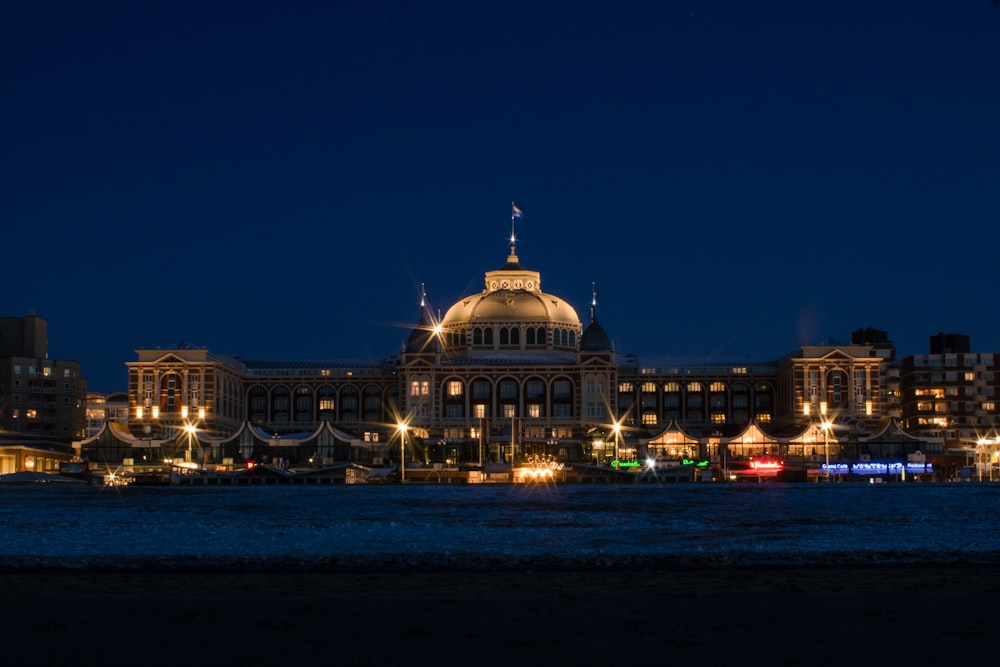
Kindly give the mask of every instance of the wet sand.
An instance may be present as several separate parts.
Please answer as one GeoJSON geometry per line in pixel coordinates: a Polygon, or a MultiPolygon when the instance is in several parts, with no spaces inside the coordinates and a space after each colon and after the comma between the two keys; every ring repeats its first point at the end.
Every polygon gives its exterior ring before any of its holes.
{"type": "Polygon", "coordinates": [[[0,573],[0,633],[5,649],[30,658],[23,664],[248,665],[353,665],[394,664],[429,665],[697,665],[712,664],[836,665],[847,663],[925,665],[1000,657],[1000,565],[935,564],[856,567],[719,567],[673,571],[635,569],[523,571],[484,573],[480,571],[428,572],[397,570],[379,574],[341,570],[171,570],[13,569],[0,573]]]}

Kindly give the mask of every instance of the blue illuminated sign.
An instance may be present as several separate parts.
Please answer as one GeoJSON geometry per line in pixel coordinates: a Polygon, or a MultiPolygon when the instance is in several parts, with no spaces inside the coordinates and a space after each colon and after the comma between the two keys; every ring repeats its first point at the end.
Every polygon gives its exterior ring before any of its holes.
{"type": "Polygon", "coordinates": [[[874,462],[862,461],[850,464],[846,463],[833,463],[821,465],[821,469],[831,474],[882,475],[900,475],[904,473],[917,474],[934,473],[933,465],[929,463],[907,462],[874,462]]]}

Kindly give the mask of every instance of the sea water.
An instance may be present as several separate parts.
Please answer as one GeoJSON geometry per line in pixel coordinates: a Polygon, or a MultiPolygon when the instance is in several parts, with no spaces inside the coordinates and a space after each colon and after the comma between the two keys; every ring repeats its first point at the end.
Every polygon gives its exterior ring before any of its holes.
{"type": "Polygon", "coordinates": [[[683,564],[955,561],[1000,563],[1000,484],[891,483],[770,484],[565,485],[345,485],[314,487],[120,487],[31,485],[0,487],[0,563],[9,566],[126,566],[153,562],[180,565],[287,560],[308,564],[416,564],[428,566],[480,561],[494,566],[522,566],[533,563],[594,564],[674,562],[683,564]]]}

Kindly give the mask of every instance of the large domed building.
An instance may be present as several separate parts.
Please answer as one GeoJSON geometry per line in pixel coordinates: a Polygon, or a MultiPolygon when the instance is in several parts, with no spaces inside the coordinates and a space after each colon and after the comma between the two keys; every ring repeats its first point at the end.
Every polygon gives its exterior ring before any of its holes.
{"type": "Polygon", "coordinates": [[[574,357],[581,332],[581,324],[575,309],[564,299],[542,291],[540,273],[521,267],[513,243],[506,262],[500,269],[486,272],[483,292],[463,298],[449,308],[439,324],[444,345],[449,352],[473,358],[486,359],[501,356],[518,358],[559,356],[568,359],[574,357]]]}
{"type": "Polygon", "coordinates": [[[422,298],[416,325],[398,351],[379,359],[333,361],[247,360],[181,344],[168,349],[139,349],[137,361],[128,362],[129,439],[120,428],[84,444],[83,451],[96,460],[111,462],[161,455],[173,446],[172,456],[207,463],[278,459],[292,463],[329,460],[368,464],[396,458],[402,433],[413,450],[408,456],[427,463],[470,464],[550,457],[565,461],[605,463],[625,452],[623,456],[718,457],[724,441],[730,454],[747,456],[777,451],[806,457],[818,435],[800,430],[828,412],[858,431],[892,415],[891,345],[882,331],[874,338],[861,331],[850,345],[804,346],[779,360],[646,358],[616,352],[612,338],[597,320],[596,284],[586,323],[567,299],[542,290],[541,274],[520,264],[513,233],[500,268],[485,272],[483,290],[460,298],[436,318],[422,298]],[[792,426],[792,436],[778,436],[792,426]]]}
{"type": "MultiPolygon", "coordinates": [[[[598,421],[607,421],[609,401],[613,400],[616,377],[610,340],[597,323],[592,306],[592,323],[585,332],[575,309],[564,298],[541,291],[541,273],[522,267],[512,241],[505,263],[498,269],[486,272],[483,290],[456,301],[435,324],[422,302],[420,323],[409,338],[399,366],[406,390],[400,405],[415,429],[431,439],[439,424],[443,442],[470,442],[484,446],[487,459],[502,460],[508,456],[512,441],[527,456],[582,456],[579,437],[586,429],[580,422],[581,409],[598,421]],[[598,343],[597,347],[580,344],[588,340],[598,343]]],[[[456,443],[454,456],[463,457],[456,443]]]]}

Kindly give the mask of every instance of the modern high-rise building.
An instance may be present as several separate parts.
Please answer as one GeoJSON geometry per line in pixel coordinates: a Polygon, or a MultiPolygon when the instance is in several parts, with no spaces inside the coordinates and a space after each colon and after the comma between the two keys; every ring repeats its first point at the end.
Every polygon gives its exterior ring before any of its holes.
{"type": "Polygon", "coordinates": [[[10,432],[37,435],[69,442],[83,436],[85,431],[87,383],[81,373],[81,366],[78,361],[48,358],[48,322],[31,311],[24,317],[0,317],[0,429],[10,432]]]}
{"type": "Polygon", "coordinates": [[[970,352],[969,336],[959,334],[938,334],[930,337],[929,354],[917,354],[902,359],[900,365],[900,386],[902,398],[902,425],[908,432],[921,435],[942,436],[949,442],[978,443],[985,439],[993,441],[1000,438],[997,405],[997,393],[1000,382],[1000,354],[970,352]]]}
{"type": "Polygon", "coordinates": [[[0,317],[0,474],[23,472],[47,473],[58,471],[60,463],[73,458],[72,443],[85,433],[85,401],[87,384],[81,373],[81,364],[75,361],[48,358],[48,323],[32,311],[25,317],[0,317]]]}

